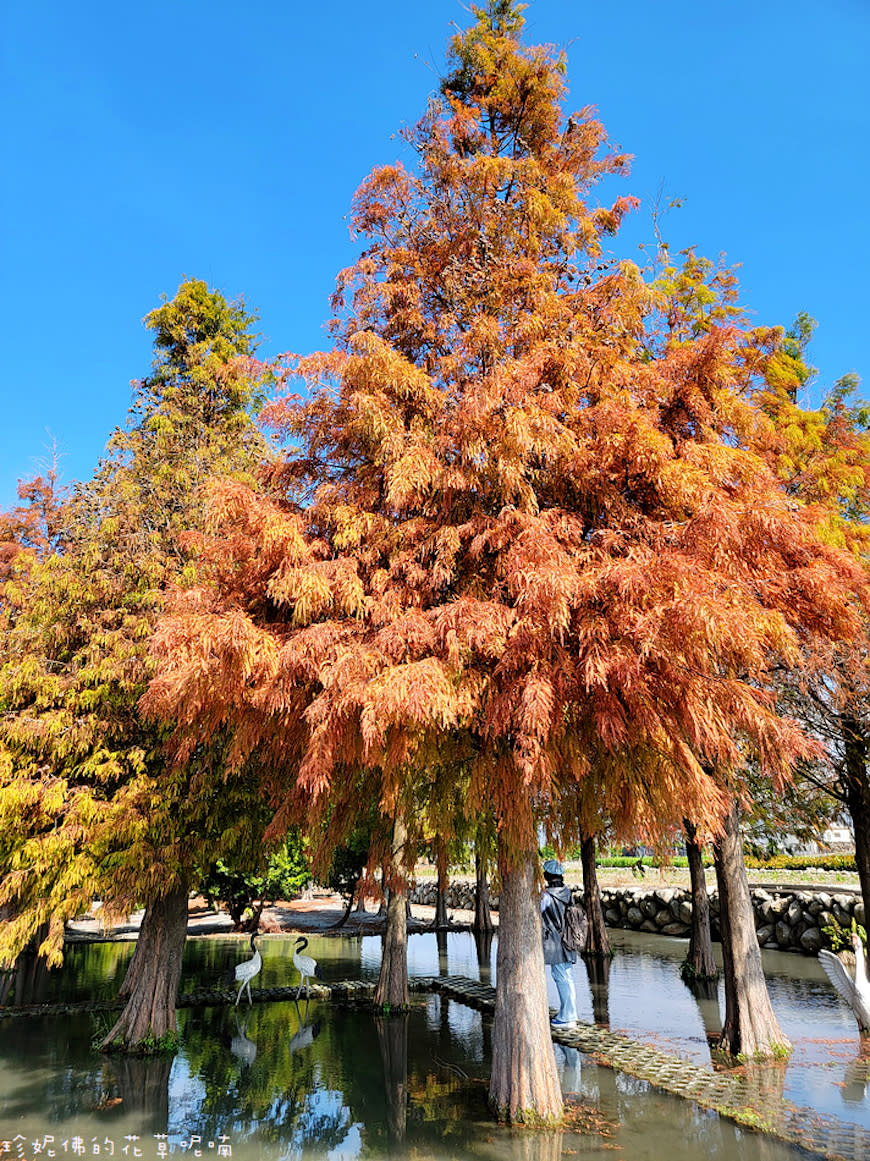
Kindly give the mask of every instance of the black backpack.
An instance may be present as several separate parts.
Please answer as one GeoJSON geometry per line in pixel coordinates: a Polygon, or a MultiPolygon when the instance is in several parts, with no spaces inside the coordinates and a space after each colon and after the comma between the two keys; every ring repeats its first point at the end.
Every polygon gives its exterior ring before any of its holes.
{"type": "Polygon", "coordinates": [[[589,924],[584,908],[573,902],[566,906],[561,936],[562,945],[568,951],[581,953],[585,950],[588,938],[589,924]]]}

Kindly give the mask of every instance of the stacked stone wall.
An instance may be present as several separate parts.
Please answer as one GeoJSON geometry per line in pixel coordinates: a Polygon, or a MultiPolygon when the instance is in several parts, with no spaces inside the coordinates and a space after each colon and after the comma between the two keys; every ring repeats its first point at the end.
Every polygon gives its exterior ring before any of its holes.
{"type": "MultiPolygon", "coordinates": [[[[822,929],[836,922],[848,929],[853,919],[866,928],[865,906],[859,894],[796,890],[755,888],[751,890],[758,941],[762,947],[814,955],[830,942],[822,929]]],[[[611,927],[685,938],[689,936],[692,912],[691,896],[689,890],[675,887],[623,887],[600,889],[606,924],[611,927]]],[[[456,881],[449,886],[446,905],[453,910],[474,910],[474,883],[456,881]]],[[[434,883],[423,883],[410,892],[411,903],[435,906],[437,889],[434,883]]],[[[714,940],[719,938],[718,920],[719,904],[716,890],[710,893],[711,926],[714,940]]],[[[489,901],[493,910],[498,910],[498,894],[492,893],[489,901]]],[[[575,897],[582,897],[582,888],[573,886],[575,897]]]]}

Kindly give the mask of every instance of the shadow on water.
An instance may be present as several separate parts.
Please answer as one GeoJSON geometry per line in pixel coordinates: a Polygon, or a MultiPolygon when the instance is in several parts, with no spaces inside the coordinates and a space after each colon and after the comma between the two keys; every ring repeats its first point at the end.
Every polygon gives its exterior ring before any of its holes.
{"type": "MultiPolygon", "coordinates": [[[[180,1050],[176,1058],[136,1059],[102,1056],[91,1047],[98,1025],[88,1016],[6,1018],[0,1029],[0,1137],[9,1140],[10,1128],[32,1138],[75,1134],[88,1141],[134,1134],[151,1143],[142,1156],[150,1161],[160,1134],[178,1156],[194,1135],[212,1143],[227,1138],[235,1161],[370,1157],[510,1161],[550,1161],[567,1153],[617,1149],[625,1161],[664,1155],[671,1161],[695,1161],[698,1156],[759,1161],[784,1161],[795,1152],[652,1089],[644,1082],[599,1066],[573,1049],[556,1045],[556,1059],[569,1107],[569,1126],[559,1133],[522,1133],[494,1127],[485,1108],[491,1049],[491,1018],[435,994],[415,994],[408,1014],[378,1018],[371,1011],[318,1000],[179,1010],[180,1050]]],[[[586,1020],[594,1015],[623,1029],[636,1026],[673,1051],[687,1045],[708,1055],[707,1040],[719,1026],[716,993],[689,993],[678,978],[683,945],[634,944],[621,938],[613,961],[577,964],[578,995],[586,1020]]],[[[442,931],[410,937],[411,974],[447,972],[494,980],[494,937],[442,931]]],[[[76,949],[66,968],[33,985],[39,996],[105,994],[122,979],[131,945],[106,944],[76,949]]],[[[818,1072],[840,1106],[830,1111],[853,1121],[867,1115],[868,1056],[856,1055],[857,1039],[839,1030],[839,1055],[818,1072]]],[[[313,938],[311,949],[328,979],[374,977],[380,952],[380,937],[313,938]]],[[[223,980],[227,969],[248,953],[241,940],[190,940],[185,957],[185,988],[223,980]]],[[[263,986],[294,983],[291,938],[263,940],[263,986]]],[[[838,1010],[809,970],[790,983],[789,1020],[796,1020],[801,1010],[838,1010]]],[[[787,1095],[793,1069],[784,1065],[752,1078],[753,1096],[762,1104],[787,1095]]],[[[816,1015],[809,1023],[819,1039],[837,1037],[837,1026],[816,1015]]],[[[771,975],[781,1003],[789,988],[777,962],[771,975]]]]}

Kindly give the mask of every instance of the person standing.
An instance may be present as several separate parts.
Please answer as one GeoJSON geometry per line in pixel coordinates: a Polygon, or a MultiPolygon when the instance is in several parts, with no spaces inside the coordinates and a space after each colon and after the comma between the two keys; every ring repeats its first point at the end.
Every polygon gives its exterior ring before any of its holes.
{"type": "Polygon", "coordinates": [[[577,952],[567,950],[562,943],[566,909],[572,900],[571,890],[564,883],[562,864],[554,859],[547,859],[542,866],[546,885],[541,897],[541,910],[544,962],[549,965],[559,998],[559,1011],[550,1024],[557,1029],[573,1028],[577,1021],[576,997],[573,971],[577,952]]]}

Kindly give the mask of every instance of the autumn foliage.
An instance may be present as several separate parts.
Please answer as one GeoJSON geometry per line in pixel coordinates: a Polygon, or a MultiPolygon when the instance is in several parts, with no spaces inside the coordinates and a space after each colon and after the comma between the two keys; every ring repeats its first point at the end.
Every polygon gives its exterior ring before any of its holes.
{"type": "Polygon", "coordinates": [[[0,898],[18,911],[0,949],[12,955],[47,917],[54,926],[43,948],[56,952],[63,920],[108,882],[118,907],[160,883],[181,895],[197,849],[251,845],[244,805],[267,803],[274,837],[299,824],[311,835],[320,866],[363,819],[374,837],[371,860],[398,890],[421,842],[495,829],[502,896],[492,1102],[510,1120],[557,1118],[561,1097],[549,1045],[533,864],[541,829],[561,844],[601,832],[654,841],[689,819],[704,836],[723,836],[748,761],[777,785],[819,747],[778,702],[778,675],[864,632],[865,572],[853,549],[859,533],[834,520],[823,491],[864,495],[848,432],[800,415],[792,394],[804,366],[788,335],[746,323],[732,275],[689,252],[646,269],[608,257],[604,246],[636,199],[594,202],[596,184],[627,174],[629,158],[613,148],[591,107],[566,115],[565,57],[549,46],[523,46],[521,5],[492,0],[452,42],[440,90],[406,138],[416,164],[378,166],[355,194],[352,218],[361,256],[337,278],[329,351],[280,360],[267,371],[253,360],[248,317],[196,285],[149,317],[159,357],[104,468],[69,508],[70,550],[18,573],[2,591],[9,632],[0,670],[0,821],[24,837],[0,842],[7,872],[0,898]],[[265,377],[275,386],[262,417],[284,454],[268,462],[249,415],[265,377]],[[813,449],[828,438],[833,449],[824,472],[813,449]]]}
{"type": "Polygon", "coordinates": [[[0,868],[0,901],[7,919],[0,930],[0,959],[9,963],[32,938],[51,964],[61,961],[64,922],[102,898],[107,912],[124,914],[186,882],[198,847],[219,857],[222,847],[251,840],[250,826],[231,787],[222,800],[237,822],[228,828],[204,789],[215,755],[203,749],[185,769],[169,768],[162,753],[162,727],[143,721],[136,706],[154,667],[147,645],[168,585],[195,576],[195,562],[181,535],[197,524],[204,501],[202,485],[211,473],[243,473],[263,457],[266,445],[250,419],[262,371],[252,362],[252,316],[197,280],[188,280],[173,299],[150,313],[145,323],[155,334],[156,359],[152,373],[137,384],[129,425],[113,434],[106,457],[94,477],[58,506],[50,481],[36,481],[29,491],[29,505],[10,514],[8,566],[0,590],[0,868]]]}
{"type": "MultiPolygon", "coordinates": [[[[288,388],[264,412],[288,451],[256,491],[239,485],[218,490],[204,549],[211,583],[182,597],[155,637],[160,670],[143,704],[177,723],[179,755],[186,759],[204,735],[225,730],[237,765],[257,756],[280,830],[299,818],[335,842],[336,819],[351,820],[357,804],[376,802],[385,819],[401,815],[413,844],[426,813],[458,793],[467,815],[492,810],[498,827],[501,874],[527,883],[540,825],[564,841],[584,829],[654,837],[689,817],[708,834],[719,833],[741,768],[751,753],[766,777],[785,780],[795,759],[815,749],[798,725],[779,714],[771,678],[777,667],[799,665],[806,640],[854,635],[863,576],[858,565],[819,537],[816,512],[790,495],[777,473],[772,420],[758,402],[777,369],[775,336],[742,323],[733,279],[693,255],[651,276],[630,263],[602,262],[602,241],[634,203],[629,197],[602,208],[589,200],[596,181],[628,168],[590,109],[564,117],[564,60],[552,49],[520,46],[521,12],[502,0],[476,11],[476,25],[455,37],[440,94],[408,137],[419,164],[378,167],[355,195],[353,226],[366,245],[358,261],[338,278],[331,350],[284,363],[288,388]]],[[[494,1097],[520,1120],[523,1098],[514,1092],[494,1097]]]]}

